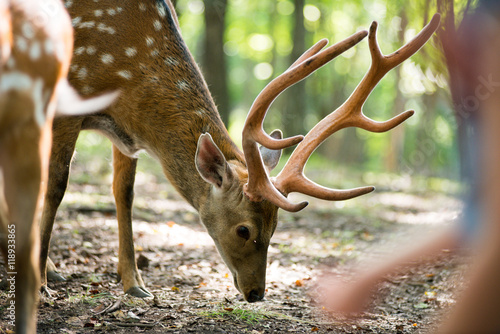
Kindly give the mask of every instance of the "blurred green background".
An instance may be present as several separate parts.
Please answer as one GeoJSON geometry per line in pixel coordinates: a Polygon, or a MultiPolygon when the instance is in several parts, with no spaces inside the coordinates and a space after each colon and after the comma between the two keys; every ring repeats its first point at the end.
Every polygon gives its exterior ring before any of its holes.
{"type": "MultiPolygon", "coordinates": [[[[239,144],[244,120],[253,100],[267,83],[280,74],[304,51],[322,38],[328,38],[331,44],[342,40],[359,30],[368,29],[373,20],[379,21],[378,40],[384,54],[391,53],[415,36],[437,11],[439,4],[451,6],[458,25],[465,12],[474,7],[476,1],[466,0],[353,0],[349,1],[327,0],[178,0],[173,1],[178,13],[183,37],[200,66],[233,140],[239,144]]],[[[377,134],[354,128],[345,129],[335,134],[319,147],[308,164],[320,169],[324,167],[357,171],[376,182],[378,173],[423,177],[430,180],[458,180],[460,172],[456,133],[457,128],[449,86],[448,70],[437,33],[422,50],[386,75],[373,92],[364,107],[364,113],[376,120],[386,120],[407,109],[414,109],[416,114],[402,125],[387,133],[377,134]]],[[[281,95],[272,106],[265,123],[266,131],[281,127],[285,136],[307,133],[320,119],[340,106],[351,93],[369,68],[370,60],[367,38],[300,83],[281,95]]],[[[77,147],[79,160],[89,162],[85,169],[109,174],[111,157],[109,141],[95,133],[84,132],[80,137],[77,147]],[[105,161],[93,163],[91,158],[101,154],[108,156],[105,161]]],[[[162,173],[158,164],[145,161],[142,168],[162,173]]],[[[450,185],[448,181],[438,185],[450,185]]]]}

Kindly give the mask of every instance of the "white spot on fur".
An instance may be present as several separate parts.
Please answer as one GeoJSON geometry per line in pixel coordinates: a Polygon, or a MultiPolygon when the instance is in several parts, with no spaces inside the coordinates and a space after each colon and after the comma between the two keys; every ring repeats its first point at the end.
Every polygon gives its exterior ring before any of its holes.
{"type": "Polygon", "coordinates": [[[97,49],[93,46],[88,46],[86,50],[86,51],[88,55],[92,55],[96,53],[97,49]]]}
{"type": "Polygon", "coordinates": [[[146,36],[146,45],[150,47],[155,43],[155,42],[154,38],[150,37],[151,36],[146,36]]]}
{"type": "Polygon", "coordinates": [[[116,14],[116,10],[112,8],[108,9],[107,10],[108,15],[113,16],[116,14]]]}
{"type": "Polygon", "coordinates": [[[160,21],[159,20],[155,20],[153,23],[153,25],[156,31],[158,31],[162,29],[162,25],[160,21]]]}
{"type": "Polygon", "coordinates": [[[76,64],[72,64],[70,67],[70,72],[76,72],[78,70],[79,66],[76,64]]]}
{"type": "Polygon", "coordinates": [[[126,70],[120,70],[122,71],[118,71],[117,74],[118,75],[121,77],[126,78],[124,79],[130,80],[132,77],[132,73],[130,71],[126,70]]]}
{"type": "Polygon", "coordinates": [[[163,5],[159,3],[157,3],[157,9],[158,13],[160,16],[160,17],[164,18],[166,15],[166,11],[163,5]]]}
{"type": "Polygon", "coordinates": [[[40,58],[41,54],[41,47],[40,42],[36,41],[34,41],[31,46],[29,53],[30,57],[32,60],[36,60],[40,58]]]}
{"type": "Polygon", "coordinates": [[[176,59],[172,57],[166,57],[164,61],[166,65],[173,66],[177,66],[179,63],[180,62],[176,59]]]}
{"type": "Polygon", "coordinates": [[[44,43],[45,52],[50,55],[51,54],[54,52],[54,42],[50,39],[46,39],[44,43]]]}
{"type": "Polygon", "coordinates": [[[117,7],[117,12],[120,13],[123,11],[122,7],[117,7]]]}
{"type": "Polygon", "coordinates": [[[182,80],[179,80],[176,85],[177,85],[177,87],[181,90],[185,90],[189,89],[189,86],[187,82],[182,80]]]}
{"type": "Polygon", "coordinates": [[[114,59],[114,57],[110,54],[104,54],[102,55],[101,56],[101,61],[105,64],[109,64],[113,63],[114,59]]]}
{"type": "Polygon", "coordinates": [[[86,21],[88,22],[83,22],[78,25],[77,28],[91,28],[95,27],[95,21],[86,21]]]}
{"type": "Polygon", "coordinates": [[[94,15],[97,17],[99,17],[103,15],[103,10],[97,9],[99,10],[95,10],[94,13],[94,15]]]}
{"type": "Polygon", "coordinates": [[[27,42],[28,41],[24,38],[19,36],[16,36],[15,46],[22,52],[26,52],[28,47],[27,42]]]}
{"type": "Polygon", "coordinates": [[[97,27],[98,30],[102,32],[106,32],[110,34],[115,34],[116,30],[112,27],[107,26],[103,23],[99,23],[97,27]]]}
{"type": "Polygon", "coordinates": [[[82,87],[81,92],[84,94],[90,94],[94,92],[96,90],[93,87],[86,85],[82,87]]]}
{"type": "Polygon", "coordinates": [[[88,75],[88,71],[87,70],[85,67],[81,67],[83,68],[80,68],[77,74],[77,76],[80,80],[84,80],[88,75]]]}
{"type": "Polygon", "coordinates": [[[28,22],[24,22],[21,28],[23,36],[27,38],[28,39],[32,39],[35,35],[35,33],[32,25],[28,22]]]}
{"type": "Polygon", "coordinates": [[[139,9],[142,11],[146,11],[146,6],[145,4],[141,2],[140,4],[139,2],[139,9]]]}
{"type": "Polygon", "coordinates": [[[129,47],[125,48],[125,54],[129,57],[134,57],[137,53],[137,51],[135,47],[129,47]]]}
{"type": "Polygon", "coordinates": [[[80,17],[76,17],[72,19],[72,24],[74,27],[79,24],[82,20],[82,18],[80,17]]]}
{"type": "Polygon", "coordinates": [[[72,0],[69,0],[65,1],[64,5],[66,8],[70,8],[73,4],[73,1],[72,0]]]}
{"type": "Polygon", "coordinates": [[[8,92],[13,90],[29,92],[33,95],[30,95],[34,105],[34,115],[36,120],[40,127],[44,125],[45,121],[43,91],[44,83],[42,79],[40,78],[34,80],[26,74],[21,72],[16,71],[14,72],[3,73],[0,82],[0,93],[8,92]]]}
{"type": "Polygon", "coordinates": [[[85,51],[85,47],[79,46],[81,47],[79,47],[74,50],[74,54],[77,55],[82,55],[85,51]]]}
{"type": "Polygon", "coordinates": [[[30,89],[33,83],[31,77],[24,73],[17,71],[13,72],[3,73],[0,79],[0,92],[7,92],[13,90],[26,90],[30,89]]]}
{"type": "Polygon", "coordinates": [[[153,57],[157,57],[159,55],[159,51],[157,49],[153,49],[155,50],[151,51],[150,55],[153,57]]]}

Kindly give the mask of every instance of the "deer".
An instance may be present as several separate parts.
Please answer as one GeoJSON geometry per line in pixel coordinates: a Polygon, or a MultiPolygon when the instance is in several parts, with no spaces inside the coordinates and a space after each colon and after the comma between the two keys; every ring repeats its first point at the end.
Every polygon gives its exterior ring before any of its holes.
{"type": "Polygon", "coordinates": [[[14,325],[17,333],[36,333],[36,307],[40,285],[39,256],[40,242],[38,224],[42,196],[47,182],[51,140],[52,119],[57,115],[70,115],[91,113],[107,107],[116,99],[118,92],[109,93],[87,100],[81,99],[77,93],[69,84],[66,78],[71,61],[73,44],[72,26],[69,16],[60,0],[0,0],[0,223],[0,246],[5,258],[9,296],[7,311],[10,325],[14,325]]]}
{"type": "Polygon", "coordinates": [[[219,253],[232,275],[235,287],[247,302],[256,302],[264,298],[267,255],[269,244],[278,222],[278,209],[296,212],[304,208],[308,202],[292,203],[288,198],[288,193],[297,192],[325,200],[344,200],[372,192],[374,187],[362,187],[349,190],[326,189],[303,176],[304,165],[317,146],[330,135],[343,128],[356,126],[369,131],[380,132],[390,130],[412,115],[413,111],[407,111],[385,122],[377,122],[366,117],[361,110],[370,93],[385,74],[415,53],[427,42],[439,25],[439,15],[434,16],[428,25],[411,41],[392,54],[383,55],[376,40],[377,22],[372,23],[369,31],[360,31],[329,47],[326,39],[320,41],[308,50],[282,74],[270,82],[255,99],[244,124],[242,150],[230,139],[199,68],[182,38],[174,7],[169,0],[152,0],[130,1],[102,0],[98,2],[88,1],[65,1],[75,29],[74,55],[68,81],[84,96],[92,96],[106,90],[119,89],[122,93],[117,102],[105,110],[89,116],[60,118],[54,121],[52,155],[50,160],[48,188],[45,199],[41,224],[41,267],[43,284],[47,284],[47,279],[63,279],[48,256],[51,234],[56,213],[67,186],[71,161],[79,132],[83,130],[99,131],[112,141],[113,175],[112,187],[116,205],[119,244],[117,272],[125,293],[138,297],[152,297],[137,268],[133,243],[132,210],[134,195],[134,181],[139,151],[145,150],[160,163],[167,178],[184,199],[198,211],[202,223],[213,240],[219,253]],[[367,35],[373,64],[359,85],[343,105],[320,122],[308,134],[283,139],[281,131],[265,132],[262,124],[268,109],[276,97],[288,87],[305,78],[340,54],[362,41],[367,35]],[[282,148],[298,145],[286,165],[275,179],[268,175],[280,158],[282,148]]]}

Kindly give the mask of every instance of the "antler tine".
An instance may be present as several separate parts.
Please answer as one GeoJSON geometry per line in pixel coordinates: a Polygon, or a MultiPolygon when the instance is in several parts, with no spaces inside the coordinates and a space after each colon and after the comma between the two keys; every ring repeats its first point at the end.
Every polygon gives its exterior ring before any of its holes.
{"type": "Polygon", "coordinates": [[[318,53],[320,51],[328,44],[328,39],[322,39],[306,51],[291,65],[288,67],[287,71],[293,68],[307,59],[318,53]]]}
{"type": "Polygon", "coordinates": [[[249,173],[249,181],[244,187],[244,192],[248,198],[254,201],[259,201],[265,198],[285,210],[294,212],[303,209],[308,202],[294,204],[288,201],[285,196],[276,189],[271,182],[264,167],[257,144],[258,143],[270,149],[282,149],[299,143],[304,137],[300,135],[284,139],[274,139],[263,130],[263,121],[270,106],[276,97],[287,88],[305,78],[340,54],[361,41],[369,32],[361,31],[346,39],[321,51],[327,43],[327,40],[322,40],[309,49],[282,74],[273,80],[266,86],[253,103],[244,125],[242,145],[249,173]]]}
{"type": "Polygon", "coordinates": [[[398,50],[389,55],[383,55],[377,42],[376,35],[377,23],[373,22],[369,30],[368,40],[372,63],[366,75],[345,103],[318,123],[305,137],[303,141],[299,144],[282,170],[274,181],[276,188],[286,195],[292,192],[300,192],[318,198],[328,200],[343,200],[358,196],[372,191],[374,187],[367,187],[345,190],[328,189],[316,184],[305,177],[303,170],[306,163],[312,153],[324,140],[337,131],[343,128],[352,126],[359,127],[372,132],[383,132],[392,129],[414,114],[413,110],[406,111],[385,122],[377,122],[365,116],[361,110],[370,93],[387,72],[400,64],[420,49],[428,40],[439,26],[440,15],[436,13],[427,26],[412,40],[398,50]]]}

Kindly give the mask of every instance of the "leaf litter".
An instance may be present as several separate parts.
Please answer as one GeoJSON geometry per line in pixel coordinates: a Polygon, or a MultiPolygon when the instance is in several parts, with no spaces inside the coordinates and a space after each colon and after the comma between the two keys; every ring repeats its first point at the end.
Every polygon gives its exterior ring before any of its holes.
{"type": "MultiPolygon", "coordinates": [[[[451,204],[447,210],[437,209],[433,194],[411,194],[418,205],[407,211],[407,201],[399,222],[396,208],[402,204],[397,192],[386,192],[359,200],[343,209],[314,203],[298,214],[281,213],[280,224],[271,242],[268,258],[267,286],[265,301],[247,304],[233,286],[231,275],[217,253],[213,242],[205,231],[193,209],[186,205],[167,183],[137,185],[137,200],[134,209],[134,239],[139,268],[147,287],[155,298],[141,299],[124,295],[116,273],[118,240],[115,212],[107,205],[96,206],[91,201],[97,193],[100,203],[113,203],[112,196],[106,186],[70,184],[68,191],[72,199],[84,198],[85,202],[74,201],[64,202],[59,211],[53,234],[50,257],[67,280],[63,282],[51,282],[48,286],[56,292],[51,297],[41,296],[38,319],[38,333],[81,333],[90,330],[116,333],[143,332],[147,333],[236,332],[259,333],[287,332],[306,333],[422,333],[433,330],[437,321],[455,302],[457,290],[465,286],[463,273],[467,265],[462,257],[445,254],[438,260],[387,278],[374,296],[370,308],[354,320],[347,321],[340,317],[331,317],[315,304],[311,293],[316,279],[325,270],[349,278],[350,269],[361,258],[369,259],[375,255],[382,256],[385,243],[419,232],[415,217],[434,217],[429,213],[441,214],[446,222],[460,210],[460,203],[451,196],[435,195],[451,204]],[[366,211],[352,210],[357,206],[366,207],[366,211]],[[168,198],[158,198],[158,194],[168,194],[168,198]]],[[[6,331],[6,290],[0,290],[0,333],[6,331]]],[[[422,222],[428,230],[428,222],[422,222]]]]}

